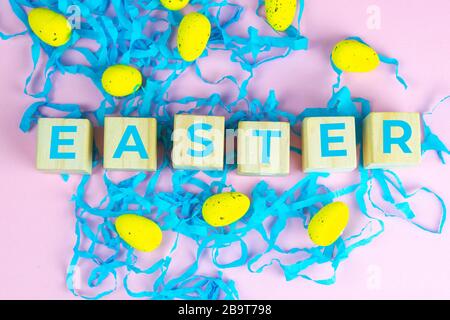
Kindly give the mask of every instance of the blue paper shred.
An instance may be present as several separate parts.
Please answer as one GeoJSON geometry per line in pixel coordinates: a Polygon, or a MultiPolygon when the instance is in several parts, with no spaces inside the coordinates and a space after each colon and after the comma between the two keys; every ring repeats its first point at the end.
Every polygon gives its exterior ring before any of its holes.
{"type": "Polygon", "coordinates": [[[447,163],[445,162],[444,154],[450,155],[450,151],[448,148],[441,140],[437,135],[433,133],[429,125],[426,120],[428,117],[432,117],[435,110],[442,106],[444,102],[448,101],[450,98],[450,96],[446,96],[438,102],[438,104],[432,108],[429,112],[422,114],[423,131],[424,137],[422,144],[422,154],[425,154],[427,152],[432,151],[436,152],[440,159],[443,164],[447,163]]]}

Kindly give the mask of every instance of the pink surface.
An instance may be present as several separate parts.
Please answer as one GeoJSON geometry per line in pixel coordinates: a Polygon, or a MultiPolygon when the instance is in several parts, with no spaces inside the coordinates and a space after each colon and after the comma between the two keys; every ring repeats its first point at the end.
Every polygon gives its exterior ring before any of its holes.
{"type": "MultiPolygon", "coordinates": [[[[392,74],[392,68],[384,66],[367,75],[344,76],[344,83],[350,87],[354,96],[369,98],[375,111],[426,111],[450,92],[450,3],[445,0],[435,0],[431,6],[421,1],[399,0],[394,1],[382,0],[307,0],[302,25],[303,32],[310,40],[310,51],[296,53],[258,69],[250,89],[250,96],[264,98],[271,88],[275,89],[283,109],[298,112],[309,106],[324,106],[329,98],[331,85],[336,78],[329,65],[328,56],[333,44],[346,36],[359,35],[381,52],[397,58],[401,61],[401,73],[411,87],[405,92],[392,74]],[[381,14],[380,28],[374,30],[367,26],[369,5],[377,5],[381,14]]],[[[0,218],[0,298],[71,299],[72,295],[65,287],[65,271],[71,257],[75,238],[73,208],[70,199],[80,178],[74,176],[67,184],[57,175],[42,174],[34,169],[35,153],[35,131],[24,135],[18,128],[23,111],[33,100],[23,94],[23,84],[32,67],[29,37],[20,37],[10,41],[0,41],[0,86],[2,115],[0,119],[1,173],[0,191],[2,207],[0,218]]],[[[450,234],[446,226],[441,236],[426,233],[399,219],[386,219],[386,232],[367,247],[355,250],[338,271],[336,284],[328,288],[301,279],[287,283],[278,267],[272,267],[262,274],[251,274],[244,268],[225,271],[226,277],[235,280],[242,299],[274,298],[297,299],[326,298],[450,298],[450,234]]],[[[420,167],[396,170],[410,189],[425,185],[438,192],[450,204],[448,184],[450,180],[450,167],[441,165],[434,155],[427,155],[420,167]]],[[[80,77],[56,76],[54,101],[80,103],[85,109],[97,106],[100,96],[92,84],[80,77]]],[[[23,30],[12,13],[7,0],[0,0],[0,30],[10,33],[23,30]]],[[[418,220],[431,227],[437,227],[439,216],[435,203],[424,198],[418,206],[418,220]]],[[[280,190],[293,184],[304,176],[299,169],[300,156],[293,156],[290,177],[266,179],[280,190]]],[[[440,110],[433,125],[446,142],[450,143],[448,104],[440,110]]],[[[256,177],[248,178],[231,175],[230,180],[236,188],[247,191],[261,179],[256,177]]],[[[190,84],[185,78],[184,85],[178,85],[176,96],[205,92],[202,85],[190,84]]],[[[333,174],[331,186],[341,186],[356,179],[356,174],[333,174]]],[[[222,71],[217,57],[205,62],[212,78],[217,77],[222,71]]],[[[297,240],[296,226],[290,226],[282,243],[294,244],[297,240]]],[[[349,234],[357,231],[358,212],[353,210],[353,221],[348,230],[349,234]]],[[[244,23],[263,25],[249,12],[244,23]]],[[[183,259],[192,257],[194,247],[187,244],[183,259]]],[[[113,298],[126,298],[124,291],[121,286],[113,298]]],[[[209,90],[228,90],[225,85],[209,90]]],[[[158,252],[162,254],[169,249],[165,247],[158,252]]],[[[95,183],[90,192],[96,192],[95,183]]]]}

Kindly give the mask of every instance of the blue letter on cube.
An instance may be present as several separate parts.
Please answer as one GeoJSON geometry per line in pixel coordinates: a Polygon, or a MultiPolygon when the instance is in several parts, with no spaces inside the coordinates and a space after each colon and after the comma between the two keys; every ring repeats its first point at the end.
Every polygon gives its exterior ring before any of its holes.
{"type": "Polygon", "coordinates": [[[138,152],[142,159],[147,159],[149,158],[144,145],[141,139],[136,126],[134,125],[129,125],[126,129],[118,146],[113,156],[114,159],[118,159],[121,158],[124,152],[138,152]],[[131,136],[136,144],[134,145],[129,145],[127,144],[131,136]]]}
{"type": "Polygon", "coordinates": [[[347,156],[347,150],[330,150],[329,147],[331,143],[344,143],[344,136],[339,136],[329,137],[329,131],[334,130],[345,130],[345,123],[332,123],[330,124],[321,124],[320,127],[321,152],[322,157],[343,157],[347,156]]]}
{"type": "Polygon", "coordinates": [[[198,130],[210,131],[212,129],[212,125],[205,123],[196,123],[191,125],[188,129],[188,134],[189,138],[192,142],[201,144],[205,147],[204,150],[200,151],[194,150],[192,149],[188,149],[188,154],[192,157],[206,157],[213,153],[214,149],[212,141],[209,139],[204,138],[199,136],[197,136],[195,132],[198,130]]]}
{"type": "Polygon", "coordinates": [[[412,131],[411,127],[407,122],[399,120],[383,120],[383,152],[389,155],[392,151],[392,145],[395,144],[399,145],[399,146],[404,153],[412,153],[412,152],[406,143],[412,136],[412,131]],[[403,135],[400,137],[394,138],[391,136],[392,132],[392,127],[400,127],[403,131],[403,135]]]}
{"type": "Polygon", "coordinates": [[[281,138],[281,131],[279,130],[254,130],[253,132],[253,136],[258,137],[262,137],[263,141],[262,142],[262,163],[265,164],[269,164],[271,155],[270,153],[271,147],[271,138],[281,138]]]}
{"type": "Polygon", "coordinates": [[[53,126],[52,129],[51,138],[50,155],[50,159],[76,159],[76,154],[72,152],[68,152],[64,153],[59,152],[59,146],[67,146],[74,145],[74,139],[60,139],[60,133],[77,133],[77,126],[53,126]]]}

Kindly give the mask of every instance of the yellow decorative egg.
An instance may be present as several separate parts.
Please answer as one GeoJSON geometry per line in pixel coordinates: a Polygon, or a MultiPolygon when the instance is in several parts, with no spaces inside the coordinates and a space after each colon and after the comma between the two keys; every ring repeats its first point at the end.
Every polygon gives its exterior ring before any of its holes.
{"type": "Polygon", "coordinates": [[[28,22],[32,31],[40,40],[49,45],[56,47],[65,45],[70,39],[72,31],[71,25],[65,16],[46,8],[33,8],[28,15],[28,22]]]}
{"type": "Polygon", "coordinates": [[[226,192],[210,196],[204,203],[202,209],[202,214],[205,221],[210,225],[214,227],[221,227],[229,225],[241,219],[247,212],[250,206],[250,199],[244,194],[236,192],[226,192]]]}
{"type": "Polygon", "coordinates": [[[334,243],[341,235],[348,223],[349,217],[349,208],[344,202],[334,202],[322,208],[311,220],[308,226],[308,234],[313,243],[319,246],[328,246],[334,243]]]}
{"type": "Polygon", "coordinates": [[[118,97],[123,97],[132,94],[137,91],[141,86],[143,81],[141,72],[133,67],[125,65],[114,65],[106,69],[106,70],[103,74],[101,82],[103,87],[106,92],[113,96],[118,97]]]}
{"type": "Polygon", "coordinates": [[[143,252],[149,252],[159,247],[162,240],[162,232],[160,228],[156,223],[149,219],[135,214],[126,214],[116,218],[115,226],[120,238],[133,248],[143,252]]]}
{"type": "Polygon", "coordinates": [[[161,0],[161,3],[166,9],[176,11],[176,10],[180,10],[187,6],[188,5],[190,0],[161,0]]]}
{"type": "Polygon", "coordinates": [[[345,40],[338,43],[334,48],[332,52],[331,58],[336,67],[341,70],[347,72],[369,72],[375,70],[381,62],[376,51],[369,46],[356,40],[345,40]]]}
{"type": "Polygon", "coordinates": [[[268,22],[274,30],[279,31],[285,31],[292,23],[295,17],[297,6],[297,0],[266,0],[265,3],[266,16],[268,22]]]}
{"type": "Polygon", "coordinates": [[[206,16],[196,12],[192,12],[184,17],[181,22],[179,27],[177,39],[177,44],[180,55],[185,61],[192,62],[202,55],[208,43],[211,33],[211,25],[206,16]]]}

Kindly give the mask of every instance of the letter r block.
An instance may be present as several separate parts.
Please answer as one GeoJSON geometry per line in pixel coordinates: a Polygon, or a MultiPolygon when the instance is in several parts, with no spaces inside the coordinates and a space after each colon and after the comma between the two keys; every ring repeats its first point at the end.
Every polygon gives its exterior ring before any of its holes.
{"type": "Polygon", "coordinates": [[[174,124],[173,140],[172,159],[173,168],[177,169],[208,170],[223,170],[224,162],[224,143],[225,121],[224,117],[218,116],[204,116],[180,114],[175,115],[174,124]]]}
{"type": "Polygon", "coordinates": [[[363,160],[365,168],[383,168],[407,166],[418,165],[421,161],[421,121],[419,113],[374,112],[372,112],[364,119],[363,128],[363,160]]]}
{"type": "Polygon", "coordinates": [[[351,171],[357,168],[355,121],[354,117],[312,117],[310,118],[305,118],[302,124],[302,163],[304,172],[346,172],[351,171]]]}
{"type": "Polygon", "coordinates": [[[237,171],[239,175],[252,175],[269,176],[276,175],[280,176],[289,174],[290,166],[290,124],[286,122],[270,122],[248,121],[241,121],[238,126],[238,143],[237,150],[238,164],[237,171]]]}
{"type": "Polygon", "coordinates": [[[36,166],[38,170],[46,171],[56,173],[68,173],[91,174],[92,170],[93,127],[88,119],[45,118],[41,118],[38,122],[37,139],[37,149],[36,166]]]}
{"type": "Polygon", "coordinates": [[[157,168],[157,121],[153,118],[113,117],[106,117],[104,131],[104,168],[112,170],[135,171],[155,171],[157,168]]]}

